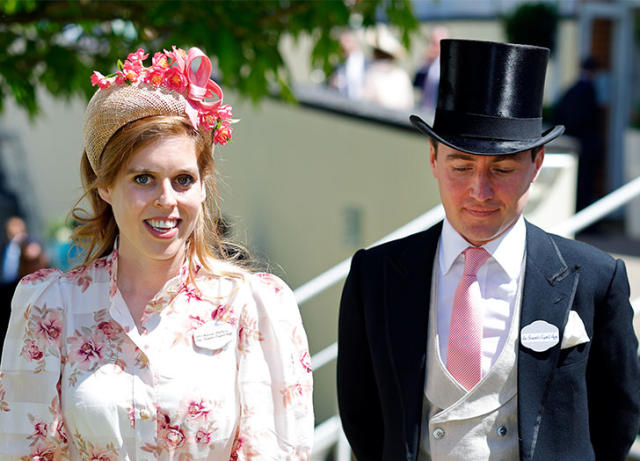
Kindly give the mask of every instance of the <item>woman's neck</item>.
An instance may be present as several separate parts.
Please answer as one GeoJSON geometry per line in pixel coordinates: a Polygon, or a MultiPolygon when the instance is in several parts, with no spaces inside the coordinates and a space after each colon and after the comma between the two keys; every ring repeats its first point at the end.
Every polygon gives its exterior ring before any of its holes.
{"type": "Polygon", "coordinates": [[[161,260],[147,258],[143,259],[128,255],[126,251],[121,251],[118,256],[117,271],[117,285],[130,311],[136,325],[140,329],[142,316],[146,305],[170,279],[178,275],[184,258],[184,252],[171,259],[161,260]]]}

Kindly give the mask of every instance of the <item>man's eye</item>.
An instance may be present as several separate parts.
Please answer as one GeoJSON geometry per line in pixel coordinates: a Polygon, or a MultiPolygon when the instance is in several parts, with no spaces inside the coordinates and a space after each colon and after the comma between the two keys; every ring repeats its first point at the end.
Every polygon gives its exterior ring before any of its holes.
{"type": "Polygon", "coordinates": [[[176,178],[176,182],[179,186],[183,187],[187,187],[193,183],[194,182],[194,178],[192,176],[188,175],[184,174],[186,175],[181,175],[176,178]]]}
{"type": "Polygon", "coordinates": [[[510,173],[514,171],[513,169],[496,169],[495,171],[502,174],[506,174],[510,173]]]}
{"type": "Polygon", "coordinates": [[[151,177],[147,174],[141,174],[134,177],[134,180],[137,184],[142,185],[148,185],[151,181],[151,177]]]}

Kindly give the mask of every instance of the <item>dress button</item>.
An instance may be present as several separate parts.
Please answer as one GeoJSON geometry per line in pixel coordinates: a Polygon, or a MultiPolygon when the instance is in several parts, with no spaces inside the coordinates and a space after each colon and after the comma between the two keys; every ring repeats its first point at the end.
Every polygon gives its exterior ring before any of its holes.
{"type": "Polygon", "coordinates": [[[141,409],[139,413],[141,419],[145,420],[149,419],[151,415],[148,409],[141,409]]]}
{"type": "Polygon", "coordinates": [[[437,440],[442,439],[445,435],[445,430],[439,427],[433,431],[433,437],[437,440]]]}
{"type": "Polygon", "coordinates": [[[506,436],[506,435],[508,431],[506,426],[502,425],[501,425],[497,428],[497,432],[498,436],[502,437],[506,436]]]}

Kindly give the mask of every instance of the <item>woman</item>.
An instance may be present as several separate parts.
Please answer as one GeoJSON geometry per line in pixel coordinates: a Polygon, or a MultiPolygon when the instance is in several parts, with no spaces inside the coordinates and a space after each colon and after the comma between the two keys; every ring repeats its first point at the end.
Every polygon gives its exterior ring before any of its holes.
{"type": "Polygon", "coordinates": [[[188,53],[176,48],[154,55],[151,67],[144,67],[144,50],[134,52],[112,77],[95,73],[91,80],[100,87],[90,102],[85,115],[82,172],[85,194],[92,211],[75,231],[75,238],[85,249],[86,263],[66,274],[48,269],[23,278],[13,299],[11,320],[1,365],[0,396],[0,460],[301,460],[309,457],[313,428],[310,368],[306,340],[293,294],[283,282],[271,274],[252,274],[227,260],[207,203],[216,199],[213,171],[212,143],[224,144],[230,137],[231,107],[222,105],[222,90],[210,79],[211,63],[201,51],[192,47],[188,53]]]}

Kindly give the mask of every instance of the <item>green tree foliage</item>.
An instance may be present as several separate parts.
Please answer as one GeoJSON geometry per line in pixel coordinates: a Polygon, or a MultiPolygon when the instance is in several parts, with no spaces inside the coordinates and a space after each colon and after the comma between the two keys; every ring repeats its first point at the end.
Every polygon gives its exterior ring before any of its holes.
{"type": "Polygon", "coordinates": [[[290,79],[278,47],[282,35],[290,34],[295,38],[306,32],[316,39],[312,56],[314,64],[328,72],[339,53],[339,46],[333,33],[338,28],[347,26],[354,15],[362,18],[362,26],[374,25],[381,12],[402,31],[404,40],[407,45],[409,32],[417,27],[410,0],[320,0],[298,1],[293,0],[163,1],[154,0],[138,1],[72,0],[62,1],[0,0],[0,111],[6,98],[11,97],[32,116],[38,113],[37,88],[41,86],[54,96],[67,98],[77,94],[92,95],[95,89],[90,86],[89,77],[94,69],[106,74],[116,70],[116,62],[139,48],[154,52],[174,45],[185,48],[198,45],[213,60],[217,68],[214,78],[255,101],[269,93],[273,85],[279,85],[284,95],[288,94],[290,79]]]}
{"type": "Polygon", "coordinates": [[[505,16],[504,22],[507,40],[512,43],[526,44],[547,47],[553,53],[555,49],[556,32],[559,19],[558,9],[556,4],[547,2],[528,2],[520,5],[513,10],[511,14],[505,16]]]}

